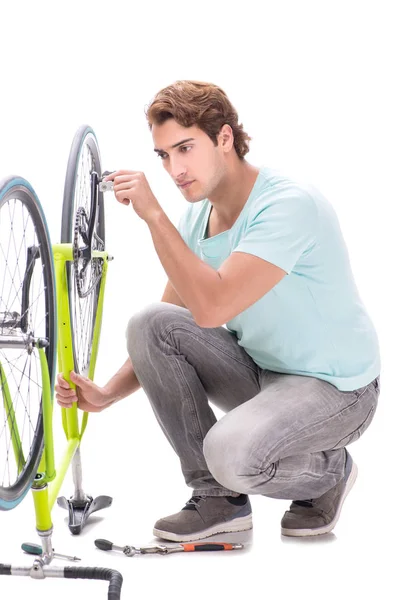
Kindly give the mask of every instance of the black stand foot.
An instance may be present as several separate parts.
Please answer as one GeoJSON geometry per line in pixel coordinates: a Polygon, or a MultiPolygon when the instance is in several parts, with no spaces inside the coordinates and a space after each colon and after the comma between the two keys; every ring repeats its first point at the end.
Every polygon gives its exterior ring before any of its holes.
{"type": "Polygon", "coordinates": [[[72,499],[68,500],[64,497],[59,497],[57,500],[57,504],[61,507],[69,511],[69,528],[72,534],[76,535],[80,534],[90,514],[101,509],[109,507],[112,503],[112,498],[108,496],[98,496],[94,501],[92,497],[88,496],[87,497],[86,501],[77,501],[72,499]]]}

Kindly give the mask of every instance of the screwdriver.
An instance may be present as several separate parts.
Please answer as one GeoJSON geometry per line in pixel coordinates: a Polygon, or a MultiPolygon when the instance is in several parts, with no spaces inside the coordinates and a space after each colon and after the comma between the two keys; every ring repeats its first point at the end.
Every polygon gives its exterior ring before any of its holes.
{"type": "Polygon", "coordinates": [[[237,543],[212,542],[206,543],[190,543],[178,544],[173,546],[157,545],[144,546],[139,548],[132,546],[118,546],[107,540],[102,539],[98,539],[94,542],[97,548],[105,551],[114,550],[123,552],[127,556],[134,556],[140,554],[161,554],[163,555],[178,552],[209,551],[234,550],[243,549],[245,545],[237,543]]]}
{"type": "MultiPolygon", "coordinates": [[[[42,548],[40,545],[28,543],[22,543],[21,547],[23,551],[29,554],[38,555],[42,555],[42,548]]],[[[82,560],[80,558],[56,553],[53,553],[54,558],[61,558],[72,561],[78,561],[82,560]]]]}

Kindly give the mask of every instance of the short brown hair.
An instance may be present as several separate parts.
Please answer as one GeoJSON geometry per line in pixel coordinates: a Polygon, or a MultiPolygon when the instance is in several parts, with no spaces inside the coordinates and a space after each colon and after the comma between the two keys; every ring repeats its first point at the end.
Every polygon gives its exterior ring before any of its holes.
{"type": "Polygon", "coordinates": [[[234,139],[234,146],[238,156],[241,160],[249,150],[249,143],[251,139],[247,133],[243,131],[243,125],[238,123],[238,114],[223,90],[214,84],[196,81],[180,80],[158,92],[146,110],[146,117],[151,131],[153,123],[160,125],[172,117],[180,126],[189,127],[196,125],[208,135],[216,146],[217,144],[217,136],[223,124],[228,124],[232,128],[234,139]]]}

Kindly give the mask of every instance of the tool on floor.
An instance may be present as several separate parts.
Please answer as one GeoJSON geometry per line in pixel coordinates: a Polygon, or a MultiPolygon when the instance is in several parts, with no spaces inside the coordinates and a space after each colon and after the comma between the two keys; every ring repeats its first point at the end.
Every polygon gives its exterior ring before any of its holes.
{"type": "MultiPolygon", "coordinates": [[[[42,555],[42,548],[40,545],[28,543],[22,543],[21,547],[23,551],[29,554],[38,555],[42,555]]],[[[80,558],[56,553],[53,552],[53,557],[56,558],[61,558],[72,561],[78,561],[82,560],[80,558]]]]}
{"type": "Polygon", "coordinates": [[[226,543],[222,542],[204,543],[189,543],[179,544],[172,546],[168,546],[159,544],[140,547],[129,546],[127,545],[123,547],[115,545],[110,541],[102,539],[96,539],[94,542],[97,548],[106,551],[114,550],[123,552],[126,556],[130,557],[141,554],[160,554],[165,555],[170,553],[200,551],[218,551],[243,549],[245,545],[238,543],[226,543]]]}

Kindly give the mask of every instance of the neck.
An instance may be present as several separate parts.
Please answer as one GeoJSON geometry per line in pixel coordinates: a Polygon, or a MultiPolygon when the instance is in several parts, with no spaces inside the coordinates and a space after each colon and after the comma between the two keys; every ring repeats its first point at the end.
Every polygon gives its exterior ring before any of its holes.
{"type": "Polygon", "coordinates": [[[259,169],[251,165],[245,160],[236,159],[238,161],[228,165],[226,173],[218,186],[209,198],[212,205],[212,211],[214,214],[214,218],[220,226],[231,227],[239,215],[249,196],[259,173],[259,169]]]}

